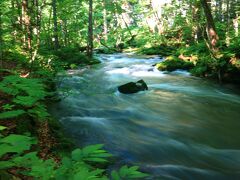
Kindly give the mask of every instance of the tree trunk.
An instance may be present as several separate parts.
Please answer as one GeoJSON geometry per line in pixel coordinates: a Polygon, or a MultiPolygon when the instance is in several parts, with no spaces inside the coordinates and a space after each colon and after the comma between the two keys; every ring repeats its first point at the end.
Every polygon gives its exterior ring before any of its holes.
{"type": "Polygon", "coordinates": [[[239,15],[239,8],[240,6],[238,5],[240,2],[239,0],[236,0],[232,3],[233,7],[231,8],[233,12],[233,20],[232,20],[233,22],[233,26],[235,34],[235,37],[238,37],[239,35],[239,22],[238,22],[240,18],[239,15]]]}
{"type": "Polygon", "coordinates": [[[32,56],[31,58],[32,54],[32,34],[31,19],[28,13],[29,13],[28,10],[29,12],[28,5],[28,0],[23,0],[22,3],[23,25],[24,33],[23,31],[24,35],[24,40],[25,46],[27,42],[27,49],[29,53],[30,57],[31,60],[32,56]]]}
{"type": "Polygon", "coordinates": [[[46,32],[47,36],[47,40],[48,48],[51,48],[52,46],[51,34],[50,36],[51,33],[50,30],[51,32],[51,25],[52,13],[53,15],[52,10],[54,8],[51,7],[49,11],[50,11],[47,26],[46,24],[47,29],[46,27],[47,34],[46,32]]]}
{"type": "Polygon", "coordinates": [[[206,30],[209,42],[209,45],[212,51],[216,51],[217,50],[216,45],[218,40],[218,36],[216,30],[213,18],[210,7],[207,0],[201,0],[201,2],[206,18],[207,23],[206,30]]]}
{"type": "Polygon", "coordinates": [[[36,24],[35,29],[35,36],[36,40],[33,50],[34,48],[32,58],[31,60],[33,65],[33,63],[37,55],[40,44],[40,37],[41,25],[42,9],[44,7],[40,8],[39,3],[39,1],[38,0],[34,0],[34,4],[36,12],[35,13],[35,17],[36,15],[35,19],[36,23],[34,24],[36,24]]]}
{"type": "Polygon", "coordinates": [[[53,38],[54,42],[54,48],[55,50],[59,49],[59,45],[58,30],[57,15],[57,9],[56,0],[52,0],[52,6],[53,16],[54,32],[53,38]]]}
{"type": "Polygon", "coordinates": [[[107,34],[108,32],[107,16],[106,2],[107,4],[106,0],[103,0],[103,5],[104,7],[103,14],[104,26],[103,24],[104,28],[103,32],[104,38],[106,41],[108,38],[107,34]]]}
{"type": "Polygon", "coordinates": [[[221,23],[223,19],[222,14],[222,4],[223,6],[222,0],[219,0],[218,5],[218,18],[221,23]]]}
{"type": "Polygon", "coordinates": [[[123,14],[121,14],[121,17],[129,33],[132,38],[133,36],[133,35],[129,27],[127,22],[125,20],[123,14]]]}
{"type": "Polygon", "coordinates": [[[239,28],[238,30],[239,26],[239,22],[238,24],[239,18],[238,14],[234,20],[233,18],[233,24],[236,38],[237,37],[239,36],[239,28]]]}
{"type": "Polygon", "coordinates": [[[226,29],[226,43],[228,47],[230,44],[229,30],[230,22],[230,17],[229,4],[229,0],[226,0],[226,5],[227,7],[226,12],[227,10],[226,15],[226,20],[227,24],[226,29]]]}
{"type": "Polygon", "coordinates": [[[89,0],[89,17],[88,32],[88,44],[87,53],[88,57],[92,58],[93,54],[93,0],[89,0]]]}
{"type": "Polygon", "coordinates": [[[3,38],[2,23],[2,16],[1,7],[0,9],[0,67],[2,70],[3,66],[3,38]]]}
{"type": "Polygon", "coordinates": [[[192,5],[192,19],[193,25],[192,30],[193,34],[193,38],[196,43],[198,42],[200,38],[202,33],[201,34],[201,29],[199,23],[199,22],[201,18],[201,16],[200,3],[196,1],[194,1],[192,5]]]}
{"type": "Polygon", "coordinates": [[[65,18],[63,21],[63,28],[64,42],[64,43],[65,48],[68,44],[68,36],[67,25],[67,21],[65,18]]]}

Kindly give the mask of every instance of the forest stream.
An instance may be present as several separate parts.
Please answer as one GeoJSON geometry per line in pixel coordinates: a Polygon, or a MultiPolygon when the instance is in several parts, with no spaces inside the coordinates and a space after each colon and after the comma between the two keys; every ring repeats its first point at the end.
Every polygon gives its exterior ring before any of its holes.
{"type": "Polygon", "coordinates": [[[114,54],[112,55],[100,55],[101,64],[95,65],[89,68],[68,71],[59,82],[59,92],[68,91],[68,95],[59,102],[50,107],[51,112],[63,125],[68,135],[74,139],[79,146],[100,143],[104,144],[108,151],[117,157],[117,166],[127,164],[140,166],[142,171],[151,174],[151,179],[240,179],[240,139],[239,135],[240,127],[240,92],[232,86],[220,85],[214,82],[191,76],[187,71],[161,72],[152,65],[163,60],[156,56],[139,56],[131,54],[114,54]],[[128,95],[119,93],[116,88],[123,84],[142,79],[147,83],[150,90],[128,95]]]}

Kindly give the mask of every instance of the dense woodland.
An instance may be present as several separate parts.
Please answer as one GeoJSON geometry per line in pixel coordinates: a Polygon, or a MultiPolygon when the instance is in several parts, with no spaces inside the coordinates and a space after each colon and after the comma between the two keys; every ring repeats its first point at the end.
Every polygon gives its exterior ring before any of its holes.
{"type": "Polygon", "coordinates": [[[227,83],[240,84],[240,34],[239,30],[240,14],[240,0],[168,0],[164,1],[156,0],[25,0],[0,0],[0,6],[0,107],[0,179],[31,179],[30,177],[42,179],[131,179],[143,178],[148,175],[138,171],[138,167],[130,167],[124,166],[117,171],[107,172],[105,170],[107,159],[113,161],[111,155],[102,149],[104,145],[94,145],[74,150],[74,145],[62,135],[61,126],[48,114],[46,102],[59,100],[55,92],[56,74],[66,70],[99,63],[96,54],[103,53],[133,52],[138,54],[159,55],[166,60],[156,65],[159,70],[173,71],[177,69],[189,70],[195,76],[211,79],[220,83],[227,83]]]}

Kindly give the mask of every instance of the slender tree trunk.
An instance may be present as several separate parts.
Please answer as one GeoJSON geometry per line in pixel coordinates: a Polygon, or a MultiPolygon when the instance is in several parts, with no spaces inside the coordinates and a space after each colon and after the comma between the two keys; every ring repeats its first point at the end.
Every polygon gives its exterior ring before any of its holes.
{"type": "Polygon", "coordinates": [[[201,0],[201,3],[206,17],[207,25],[206,30],[208,37],[210,47],[212,51],[216,51],[217,50],[216,45],[218,40],[218,36],[216,30],[213,18],[210,7],[207,0],[201,0]]]}
{"type": "Polygon", "coordinates": [[[122,19],[131,37],[133,37],[133,35],[126,21],[125,20],[123,15],[121,14],[122,19]]]}
{"type": "Polygon", "coordinates": [[[107,11],[106,6],[107,8],[106,2],[107,4],[106,0],[103,0],[103,4],[104,8],[103,13],[104,27],[103,33],[105,41],[106,40],[108,39],[107,33],[108,33],[107,15],[107,11]]]}
{"type": "Polygon", "coordinates": [[[3,66],[3,42],[4,44],[3,39],[3,34],[2,27],[3,29],[2,24],[2,12],[0,7],[0,67],[2,70],[3,66]]]}
{"type": "Polygon", "coordinates": [[[89,17],[88,32],[88,42],[87,53],[88,57],[92,58],[93,54],[93,0],[89,0],[89,17]]]}
{"type": "Polygon", "coordinates": [[[18,41],[20,38],[20,41],[23,45],[23,40],[22,42],[23,38],[22,37],[24,32],[23,31],[23,21],[22,14],[23,16],[22,11],[22,6],[20,1],[16,0],[15,2],[17,6],[18,20],[17,19],[18,23],[17,25],[18,35],[18,41]]]}
{"type": "Polygon", "coordinates": [[[23,0],[22,2],[22,6],[23,22],[24,36],[24,40],[23,40],[26,46],[26,42],[27,44],[27,49],[30,56],[30,60],[32,57],[32,34],[31,19],[28,13],[29,13],[28,4],[29,3],[28,0],[23,0]]]}
{"type": "Polygon", "coordinates": [[[21,14],[22,18],[21,24],[22,26],[22,35],[23,33],[22,40],[24,48],[26,48],[26,29],[25,25],[26,19],[25,21],[26,17],[26,2],[27,4],[26,0],[22,0],[22,5],[21,3],[22,9],[22,16],[21,14]]]}
{"type": "Polygon", "coordinates": [[[68,36],[67,25],[67,21],[65,18],[63,21],[63,28],[64,42],[64,43],[65,48],[68,44],[68,39],[67,41],[68,36]]]}
{"type": "Polygon", "coordinates": [[[52,0],[52,7],[53,17],[54,33],[53,38],[54,36],[54,48],[55,50],[59,49],[59,45],[58,30],[57,15],[57,7],[56,0],[52,0]]]}
{"type": "Polygon", "coordinates": [[[237,37],[239,36],[239,28],[238,30],[239,26],[239,22],[238,24],[239,18],[239,17],[237,14],[235,19],[233,19],[233,24],[236,38],[237,37]]]}
{"type": "Polygon", "coordinates": [[[33,65],[34,60],[35,61],[38,51],[40,44],[40,37],[41,25],[42,9],[41,7],[40,9],[39,2],[38,0],[34,0],[34,4],[36,12],[35,13],[35,19],[36,23],[35,30],[36,43],[35,44],[31,61],[33,65]]]}
{"type": "Polygon", "coordinates": [[[227,7],[226,12],[227,10],[226,15],[226,20],[227,24],[226,29],[226,43],[228,47],[230,44],[229,29],[230,31],[229,27],[230,29],[230,13],[229,8],[230,10],[229,5],[230,5],[229,0],[226,0],[226,5],[227,7]]]}
{"type": "Polygon", "coordinates": [[[192,28],[194,41],[197,42],[198,42],[201,36],[201,29],[199,23],[199,22],[201,18],[201,11],[200,6],[201,6],[199,2],[195,1],[194,1],[192,5],[192,18],[193,26],[192,28]]]}
{"type": "Polygon", "coordinates": [[[153,0],[150,0],[150,6],[154,16],[157,23],[158,34],[159,33],[160,35],[163,31],[163,30],[161,26],[162,21],[160,17],[161,15],[161,13],[159,17],[158,11],[156,11],[153,5],[154,5],[152,1],[153,0]]]}
{"type": "Polygon", "coordinates": [[[47,29],[46,27],[47,31],[47,38],[48,48],[50,49],[52,46],[51,35],[49,34],[51,34],[50,30],[51,32],[50,27],[51,29],[51,25],[52,13],[53,15],[52,11],[52,7],[51,6],[50,11],[49,15],[50,13],[47,25],[47,29]]]}
{"type": "MultiPolygon", "coordinates": [[[[17,31],[18,33],[16,26],[16,17],[14,14],[11,18],[11,20],[12,30],[11,28],[12,33],[11,33],[13,38],[12,39],[11,43],[13,44],[11,45],[14,45],[17,39],[17,31]]],[[[12,0],[11,1],[11,11],[13,11],[14,12],[16,7],[15,6],[15,2],[12,0]]]]}
{"type": "Polygon", "coordinates": [[[222,4],[223,6],[222,0],[219,0],[218,5],[218,18],[221,23],[223,19],[222,12],[222,4]]]}

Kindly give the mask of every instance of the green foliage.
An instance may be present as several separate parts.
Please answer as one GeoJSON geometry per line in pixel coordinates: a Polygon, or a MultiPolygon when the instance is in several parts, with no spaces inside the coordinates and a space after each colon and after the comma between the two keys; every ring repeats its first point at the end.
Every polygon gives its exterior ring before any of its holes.
{"type": "Polygon", "coordinates": [[[25,114],[25,111],[23,110],[11,110],[13,111],[8,111],[1,113],[0,114],[0,120],[3,119],[14,118],[19,116],[25,114]]]}
{"type": "Polygon", "coordinates": [[[12,104],[8,104],[7,108],[6,109],[6,104],[4,108],[5,112],[1,113],[0,115],[0,119],[14,118],[26,113],[37,118],[41,120],[49,116],[47,112],[46,107],[42,104],[41,103],[44,99],[47,94],[45,90],[44,86],[41,80],[32,78],[30,79],[26,78],[22,78],[16,75],[12,75],[10,76],[6,76],[0,84],[0,91],[12,96],[12,104]],[[7,111],[9,109],[10,107],[10,111],[7,111]]]}
{"type": "Polygon", "coordinates": [[[235,38],[232,42],[228,48],[226,48],[227,52],[233,54],[237,57],[240,58],[240,50],[239,52],[240,46],[240,38],[235,38]]]}
{"type": "Polygon", "coordinates": [[[32,96],[33,97],[37,97],[38,99],[42,99],[45,97],[46,93],[45,93],[43,84],[42,84],[40,79],[33,79],[21,78],[20,76],[14,75],[10,75],[12,76],[7,76],[3,78],[5,79],[1,82],[0,86],[0,90],[5,93],[7,94],[16,96],[18,94],[23,93],[26,95],[32,96]]]}
{"type": "Polygon", "coordinates": [[[202,43],[197,43],[187,47],[183,47],[179,48],[176,54],[177,55],[184,54],[186,56],[197,55],[201,55],[201,56],[205,55],[209,55],[209,51],[208,47],[207,47],[205,42],[200,42],[202,43]]]}
{"type": "Polygon", "coordinates": [[[219,72],[223,73],[227,72],[231,72],[233,69],[230,68],[232,67],[229,62],[230,61],[230,57],[226,54],[222,54],[217,58],[213,58],[210,56],[203,56],[197,61],[196,65],[191,71],[192,74],[196,76],[207,77],[218,78],[219,74],[219,72]]]}
{"type": "MultiPolygon", "coordinates": [[[[92,166],[91,164],[102,163],[107,161],[106,158],[112,156],[101,148],[104,146],[101,144],[88,146],[82,149],[77,149],[72,152],[71,158],[67,157],[63,157],[60,164],[58,164],[51,159],[45,160],[40,159],[37,155],[37,152],[32,152],[25,154],[21,154],[25,151],[30,149],[31,145],[36,143],[35,139],[30,137],[19,135],[14,134],[0,139],[0,157],[7,153],[15,153],[16,155],[12,156],[10,160],[0,161],[0,169],[7,169],[12,167],[16,167],[20,168],[18,172],[19,173],[39,179],[43,179],[47,180],[52,179],[69,179],[84,180],[88,179],[95,180],[104,180],[108,179],[104,174],[105,170],[99,169],[92,166]]],[[[147,175],[138,171],[138,167],[134,166],[129,168],[127,166],[123,166],[118,172],[113,170],[111,178],[115,180],[122,179],[137,179],[146,177],[147,175]]],[[[1,128],[4,129],[4,127],[1,128]]]]}
{"type": "Polygon", "coordinates": [[[10,47],[6,48],[9,49],[3,52],[4,56],[8,62],[13,62],[23,65],[27,65],[27,59],[26,55],[23,54],[23,50],[22,49],[19,45],[15,45],[14,47],[10,47]]]}
{"type": "MultiPolygon", "coordinates": [[[[37,155],[37,152],[32,152],[24,154],[25,151],[30,149],[33,144],[36,144],[36,140],[34,138],[22,135],[11,134],[11,135],[4,137],[0,137],[0,170],[4,170],[8,169],[12,167],[19,168],[18,173],[22,174],[26,176],[30,176],[39,179],[43,179],[47,180],[52,179],[67,179],[86,180],[84,179],[100,180],[109,179],[103,174],[105,170],[95,168],[90,164],[93,164],[107,162],[106,158],[112,156],[104,150],[102,144],[92,145],[86,147],[82,149],[77,149],[73,151],[71,157],[63,157],[60,164],[57,163],[51,159],[45,160],[40,159],[37,155]],[[5,154],[9,154],[8,159],[2,160],[1,159],[5,154]]],[[[112,173],[112,179],[133,179],[146,177],[147,175],[138,171],[138,167],[130,167],[124,166],[118,171],[120,172],[114,171],[112,173]]],[[[7,129],[0,125],[0,131],[7,129]]]]}
{"type": "Polygon", "coordinates": [[[170,56],[172,57],[169,57],[164,61],[158,64],[157,63],[157,67],[159,70],[166,71],[173,71],[179,69],[188,70],[192,68],[194,67],[192,66],[194,66],[192,62],[182,60],[176,57],[170,56]]]}
{"type": "Polygon", "coordinates": [[[7,111],[8,110],[12,110],[14,106],[15,105],[6,104],[2,106],[3,110],[7,111]]]}
{"type": "Polygon", "coordinates": [[[91,145],[86,147],[81,150],[82,149],[77,149],[72,152],[72,159],[76,161],[80,161],[93,162],[99,163],[106,162],[106,157],[111,157],[111,155],[106,152],[106,151],[102,149],[103,145],[104,144],[100,144],[98,145],[91,145]]]}
{"type": "Polygon", "coordinates": [[[139,52],[143,54],[150,55],[154,55],[169,56],[173,54],[174,54],[174,53],[176,50],[177,49],[173,46],[168,46],[163,44],[163,45],[154,46],[149,48],[141,48],[139,52]]]}
{"type": "Polygon", "coordinates": [[[49,180],[47,179],[52,179],[54,175],[54,170],[56,167],[56,165],[54,161],[50,159],[45,161],[41,159],[37,156],[37,152],[33,152],[17,157],[12,160],[12,164],[13,163],[15,167],[22,167],[27,169],[28,170],[23,170],[19,172],[27,176],[31,176],[35,178],[49,180]]]}
{"type": "Polygon", "coordinates": [[[83,64],[88,62],[89,60],[85,55],[81,53],[79,49],[70,47],[66,47],[68,48],[62,48],[54,52],[54,54],[58,57],[60,61],[65,62],[67,62],[69,64],[79,64],[83,63],[83,64]]]}
{"type": "Polygon", "coordinates": [[[121,167],[119,171],[115,171],[115,169],[111,174],[111,176],[113,180],[124,180],[135,179],[144,178],[148,176],[147,174],[140,172],[138,170],[139,167],[137,166],[130,167],[124,166],[122,167],[121,167]]]}
{"type": "Polygon", "coordinates": [[[7,129],[5,128],[7,127],[1,126],[0,127],[0,131],[7,129]]]}
{"type": "Polygon", "coordinates": [[[7,153],[15,153],[20,154],[27,150],[29,150],[32,144],[36,144],[36,140],[33,138],[27,136],[21,135],[12,134],[6,137],[0,138],[0,158],[7,153]]]}

